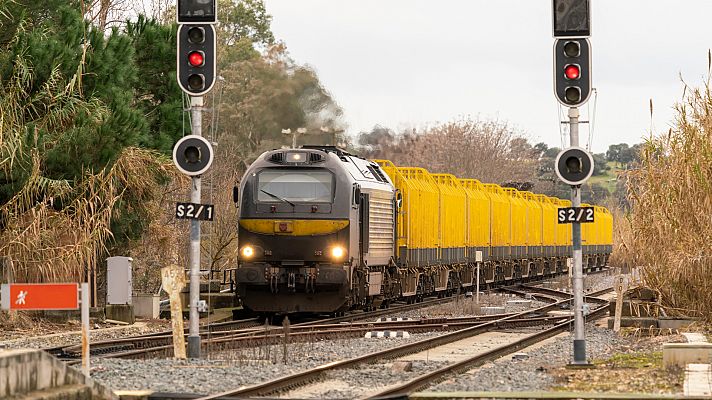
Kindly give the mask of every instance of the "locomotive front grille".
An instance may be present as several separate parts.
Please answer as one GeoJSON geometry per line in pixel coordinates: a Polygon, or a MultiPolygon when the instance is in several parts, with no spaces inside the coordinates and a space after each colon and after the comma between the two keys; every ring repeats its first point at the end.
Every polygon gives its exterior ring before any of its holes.
{"type": "Polygon", "coordinates": [[[370,198],[369,219],[369,254],[376,256],[388,256],[393,253],[394,243],[394,219],[393,204],[391,200],[376,197],[370,198]]]}

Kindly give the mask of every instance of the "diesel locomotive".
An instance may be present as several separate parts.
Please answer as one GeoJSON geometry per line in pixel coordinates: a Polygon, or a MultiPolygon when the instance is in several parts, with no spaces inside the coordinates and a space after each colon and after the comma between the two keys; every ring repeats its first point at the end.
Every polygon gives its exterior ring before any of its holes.
{"type": "MultiPolygon", "coordinates": [[[[556,223],[556,208],[571,205],[568,201],[443,174],[432,174],[423,168],[399,167],[386,160],[366,160],[333,146],[304,146],[299,148],[273,150],[263,153],[248,169],[233,194],[239,208],[238,229],[239,262],[235,274],[238,294],[245,308],[266,313],[321,312],[337,313],[356,308],[369,309],[386,305],[394,300],[417,301],[428,295],[446,295],[476,285],[478,265],[481,286],[566,272],[571,251],[571,226],[556,223]]],[[[583,225],[584,268],[591,269],[604,267],[612,249],[612,217],[604,207],[596,207],[596,222],[583,225]]]]}

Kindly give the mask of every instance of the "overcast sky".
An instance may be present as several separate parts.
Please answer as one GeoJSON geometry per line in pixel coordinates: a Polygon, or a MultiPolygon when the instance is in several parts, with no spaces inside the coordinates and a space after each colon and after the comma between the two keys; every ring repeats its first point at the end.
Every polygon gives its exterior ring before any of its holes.
{"type": "MultiPolygon", "coordinates": [[[[273,16],[272,28],[277,38],[284,40],[294,60],[315,69],[323,83],[344,110],[349,134],[369,130],[378,123],[397,130],[409,127],[418,127],[467,115],[505,120],[529,135],[532,140],[560,147],[559,112],[563,113],[553,95],[552,68],[551,0],[266,0],[268,12],[273,16]]],[[[672,107],[682,94],[681,74],[689,85],[700,86],[707,71],[707,51],[712,45],[712,0],[592,0],[592,24],[593,84],[598,94],[592,145],[594,152],[605,151],[610,143],[638,143],[651,129],[649,101],[654,103],[653,131],[666,131],[673,117],[672,107]]],[[[583,119],[588,119],[594,104],[594,96],[582,107],[583,119]]],[[[582,142],[587,141],[588,129],[582,126],[582,142]]]]}

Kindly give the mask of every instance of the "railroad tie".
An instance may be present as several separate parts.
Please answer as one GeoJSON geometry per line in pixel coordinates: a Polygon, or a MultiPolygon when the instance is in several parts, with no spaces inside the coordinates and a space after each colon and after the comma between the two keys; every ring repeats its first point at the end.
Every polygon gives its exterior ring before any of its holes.
{"type": "Polygon", "coordinates": [[[405,317],[381,317],[376,320],[376,322],[394,322],[407,321],[411,321],[412,319],[413,318],[405,317]]]}
{"type": "Polygon", "coordinates": [[[364,338],[409,338],[410,334],[406,331],[370,331],[365,334],[364,338]]]}

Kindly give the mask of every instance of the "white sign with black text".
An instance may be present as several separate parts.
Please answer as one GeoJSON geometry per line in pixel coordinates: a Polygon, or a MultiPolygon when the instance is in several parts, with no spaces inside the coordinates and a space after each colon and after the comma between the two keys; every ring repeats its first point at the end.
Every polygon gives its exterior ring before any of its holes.
{"type": "Polygon", "coordinates": [[[559,224],[572,223],[576,222],[583,223],[594,223],[594,207],[568,207],[566,208],[559,208],[557,212],[557,219],[559,224]]]}
{"type": "Polygon", "coordinates": [[[182,203],[176,203],[175,217],[179,219],[191,219],[209,221],[213,221],[214,215],[214,205],[210,204],[182,203]]]}

